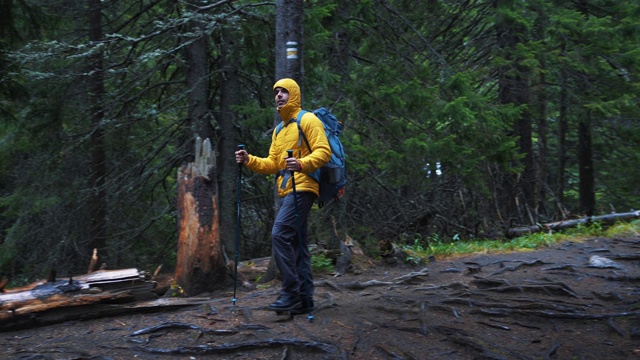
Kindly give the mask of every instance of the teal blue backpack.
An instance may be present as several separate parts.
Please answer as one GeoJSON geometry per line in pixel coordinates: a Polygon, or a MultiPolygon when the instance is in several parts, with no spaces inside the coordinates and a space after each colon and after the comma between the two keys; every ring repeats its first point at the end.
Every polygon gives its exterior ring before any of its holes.
{"type": "MultiPolygon", "coordinates": [[[[339,138],[342,131],[342,123],[338,121],[336,117],[323,106],[312,112],[323,122],[325,131],[332,153],[330,161],[322,167],[309,175],[320,184],[320,194],[318,200],[319,208],[332,200],[339,201],[344,194],[346,183],[346,158],[343,146],[339,138]]],[[[306,144],[311,152],[311,147],[300,125],[300,122],[306,110],[301,110],[297,117],[296,122],[299,132],[299,136],[306,144]]],[[[282,122],[276,128],[276,137],[282,128],[282,122]]]]}

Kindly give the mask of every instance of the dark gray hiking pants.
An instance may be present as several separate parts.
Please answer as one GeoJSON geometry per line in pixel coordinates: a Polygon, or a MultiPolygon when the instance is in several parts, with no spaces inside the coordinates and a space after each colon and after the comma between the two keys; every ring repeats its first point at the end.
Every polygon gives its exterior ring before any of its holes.
{"type": "Polygon", "coordinates": [[[297,197],[300,214],[300,226],[302,235],[303,245],[300,249],[296,219],[296,209],[293,192],[281,199],[281,205],[272,230],[272,244],[276,263],[282,277],[281,295],[305,295],[307,290],[304,283],[305,277],[308,285],[309,295],[313,295],[313,280],[311,272],[311,256],[309,251],[307,231],[308,225],[307,219],[313,204],[316,198],[315,194],[308,192],[298,192],[297,197]],[[306,270],[306,275],[302,272],[306,270]]]}

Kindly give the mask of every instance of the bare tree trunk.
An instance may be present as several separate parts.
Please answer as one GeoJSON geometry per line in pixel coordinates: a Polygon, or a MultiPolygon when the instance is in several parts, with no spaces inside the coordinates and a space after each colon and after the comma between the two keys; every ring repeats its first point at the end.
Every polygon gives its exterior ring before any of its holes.
{"type": "MultiPolygon", "coordinates": [[[[276,0],[276,42],[275,46],[276,54],[275,59],[276,67],[275,69],[276,81],[283,78],[292,78],[299,84],[302,97],[304,80],[303,71],[303,21],[304,17],[303,0],[276,0]]],[[[263,278],[264,281],[269,281],[273,279],[277,276],[277,269],[275,265],[275,261],[271,261],[267,272],[263,278]]],[[[274,203],[276,215],[279,208],[279,201],[277,189],[274,185],[273,189],[274,203]]],[[[277,112],[274,116],[274,126],[278,124],[281,120],[277,112]]]]}
{"type": "MultiPolygon", "coordinates": [[[[213,140],[215,135],[211,122],[212,118],[209,105],[209,74],[208,51],[208,38],[204,32],[196,39],[187,39],[192,42],[186,46],[187,70],[186,76],[188,107],[188,111],[193,142],[198,136],[202,139],[209,139],[213,140]]],[[[193,24],[190,29],[194,34],[200,31],[197,25],[193,24]]]]}
{"type": "MultiPolygon", "coordinates": [[[[535,166],[532,141],[532,122],[530,110],[525,109],[514,125],[513,132],[509,135],[517,137],[519,152],[524,155],[522,162],[524,166],[522,173],[516,178],[506,174],[504,186],[506,192],[501,202],[508,205],[507,213],[511,217],[516,216],[519,222],[531,222],[535,223],[535,219],[531,218],[529,211],[534,207],[535,181],[535,166]]],[[[528,105],[530,101],[530,91],[528,81],[528,72],[526,68],[518,65],[519,60],[516,54],[515,48],[522,40],[523,28],[517,28],[507,23],[497,23],[498,44],[505,57],[511,63],[502,67],[499,82],[499,101],[504,104],[511,104],[515,106],[528,105]]],[[[500,1],[495,1],[496,9],[508,6],[500,1]]]]}
{"type": "MultiPolygon", "coordinates": [[[[325,48],[328,55],[329,67],[339,74],[341,79],[340,87],[343,88],[349,80],[349,60],[350,56],[348,30],[346,25],[350,16],[351,5],[351,1],[347,0],[339,0],[333,16],[329,18],[328,30],[332,33],[332,36],[335,40],[330,47],[325,48]]],[[[327,206],[323,207],[322,212],[323,217],[319,220],[323,229],[332,229],[334,230],[328,241],[327,245],[329,249],[339,251],[344,247],[344,243],[337,235],[342,219],[346,219],[345,213],[346,209],[344,205],[345,201],[335,202],[327,206]]],[[[331,98],[335,105],[340,99],[336,96],[341,96],[338,92],[334,92],[335,98],[331,98]]],[[[329,103],[322,105],[330,107],[334,104],[329,103]]],[[[336,115],[341,116],[338,112],[336,115]]]]}
{"type": "Polygon", "coordinates": [[[220,111],[216,116],[220,135],[217,144],[219,157],[217,161],[218,198],[220,212],[221,234],[222,243],[227,251],[235,248],[235,233],[237,217],[236,210],[238,168],[234,156],[239,140],[238,116],[233,107],[241,103],[240,80],[237,65],[238,48],[237,39],[241,36],[226,28],[222,32],[219,43],[221,50],[221,57],[219,61],[220,107],[220,111]]]}
{"type": "MultiPolygon", "coordinates": [[[[578,149],[579,177],[580,209],[581,213],[587,216],[594,215],[596,202],[595,195],[594,174],[593,161],[591,113],[588,110],[579,121],[578,128],[578,136],[579,140],[578,149]]],[[[587,20],[589,16],[588,0],[578,0],[578,8],[587,20]]]]}
{"type": "Polygon", "coordinates": [[[579,121],[578,130],[579,143],[578,148],[579,176],[580,209],[581,213],[587,216],[594,216],[595,208],[595,190],[594,179],[593,156],[592,142],[591,123],[591,117],[588,111],[584,118],[579,121]]]}
{"type": "MultiPolygon", "coordinates": [[[[0,9],[3,9],[0,12],[0,39],[6,40],[6,44],[7,48],[15,39],[17,34],[13,30],[14,25],[13,16],[13,0],[0,0],[0,9]]],[[[6,46],[3,43],[2,46],[6,46]]]]}
{"type": "MultiPolygon", "coordinates": [[[[295,80],[299,84],[302,93],[304,80],[303,75],[303,23],[304,13],[302,0],[276,0],[276,68],[275,70],[276,80],[287,77],[295,80]]],[[[276,116],[275,125],[280,121],[276,116]]]]}
{"type": "MultiPolygon", "coordinates": [[[[548,155],[548,132],[547,109],[546,76],[544,72],[541,72],[536,86],[537,104],[538,109],[537,120],[538,147],[537,150],[538,153],[536,165],[537,169],[537,180],[535,186],[535,199],[536,219],[539,220],[539,214],[548,219],[547,201],[549,178],[548,180],[549,172],[547,159],[548,155]]],[[[545,32],[549,25],[549,21],[543,11],[539,10],[537,12],[538,19],[536,22],[536,36],[539,40],[545,38],[545,32]]],[[[542,68],[546,68],[546,61],[542,58],[541,63],[542,68]]]]}
{"type": "MultiPolygon", "coordinates": [[[[89,256],[91,249],[97,249],[98,259],[96,266],[107,262],[106,240],[107,236],[106,215],[106,196],[105,181],[107,172],[106,163],[106,156],[104,146],[104,130],[102,126],[102,122],[104,115],[103,101],[104,93],[104,73],[102,51],[96,51],[90,58],[90,75],[89,79],[91,119],[93,127],[90,138],[91,156],[91,176],[90,180],[92,189],[89,210],[91,214],[91,226],[90,230],[91,242],[90,247],[86,249],[89,256]]],[[[95,43],[102,41],[103,36],[101,23],[102,11],[102,2],[98,0],[91,0],[89,18],[90,25],[89,36],[90,42],[95,43]]]]}
{"type": "Polygon", "coordinates": [[[219,214],[217,200],[217,187],[214,155],[211,149],[211,140],[215,136],[211,122],[211,112],[209,106],[208,35],[201,29],[206,25],[193,22],[188,26],[195,39],[186,39],[191,42],[186,46],[187,68],[186,81],[189,116],[192,133],[192,138],[195,142],[195,163],[184,165],[178,172],[178,217],[179,231],[176,282],[191,296],[205,291],[209,291],[221,285],[226,275],[219,232],[219,214]]]}
{"type": "Polygon", "coordinates": [[[537,143],[538,147],[537,168],[537,174],[535,202],[536,206],[536,215],[540,214],[547,217],[546,202],[547,195],[548,173],[547,157],[548,153],[548,133],[547,110],[547,99],[544,86],[543,84],[546,82],[546,78],[543,73],[540,78],[540,85],[538,88],[538,106],[539,112],[537,117],[538,121],[537,131],[539,139],[537,143]]]}
{"type": "Polygon", "coordinates": [[[558,204],[557,205],[557,218],[561,219],[565,218],[563,207],[564,199],[564,193],[565,175],[567,152],[568,112],[568,91],[567,78],[565,72],[561,70],[560,109],[559,107],[558,126],[558,168],[556,196],[558,204]]]}

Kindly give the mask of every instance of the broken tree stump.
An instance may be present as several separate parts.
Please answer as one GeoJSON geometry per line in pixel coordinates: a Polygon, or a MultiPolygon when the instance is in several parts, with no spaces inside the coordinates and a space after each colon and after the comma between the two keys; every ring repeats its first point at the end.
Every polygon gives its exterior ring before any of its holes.
{"type": "Polygon", "coordinates": [[[179,232],[177,260],[175,277],[177,284],[190,296],[213,290],[224,282],[226,273],[219,228],[219,212],[217,206],[217,187],[214,174],[214,156],[208,139],[202,141],[199,137],[196,141],[196,156],[195,161],[180,168],[178,172],[178,199],[177,203],[179,232]]]}

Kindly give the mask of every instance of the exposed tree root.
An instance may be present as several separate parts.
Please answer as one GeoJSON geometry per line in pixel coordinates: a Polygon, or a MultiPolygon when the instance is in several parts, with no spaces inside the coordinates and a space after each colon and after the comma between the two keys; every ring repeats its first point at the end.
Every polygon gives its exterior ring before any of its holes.
{"type": "Polygon", "coordinates": [[[405,284],[409,284],[413,283],[418,279],[429,275],[429,268],[425,268],[419,271],[410,273],[396,278],[391,281],[387,281],[371,280],[364,282],[355,281],[351,282],[345,283],[340,284],[340,286],[350,289],[355,290],[360,290],[365,289],[369,287],[376,286],[384,286],[405,284]]]}
{"type": "Polygon", "coordinates": [[[235,329],[231,330],[215,330],[205,329],[195,325],[184,323],[171,322],[167,323],[164,323],[154,326],[141,329],[129,335],[130,336],[136,336],[148,334],[168,329],[184,329],[197,330],[203,333],[218,335],[233,335],[238,333],[238,330],[235,329]]]}
{"type": "Polygon", "coordinates": [[[416,360],[420,358],[412,354],[407,350],[400,349],[392,345],[386,344],[379,344],[375,347],[382,352],[387,356],[392,359],[401,360],[416,360]]]}
{"type": "Polygon", "coordinates": [[[552,357],[557,351],[560,346],[560,343],[558,342],[554,342],[553,346],[547,351],[544,357],[545,360],[549,360],[553,358],[552,357]]]}
{"type": "Polygon", "coordinates": [[[542,282],[526,285],[512,285],[505,281],[498,281],[482,279],[477,279],[472,282],[478,287],[483,290],[487,290],[504,293],[505,292],[514,292],[523,293],[527,292],[536,293],[540,293],[550,295],[570,296],[571,297],[578,298],[574,291],[569,288],[566,284],[559,282],[542,282]],[[497,286],[495,285],[502,283],[501,285],[497,286]]]}
{"type": "Polygon", "coordinates": [[[588,320],[600,320],[619,317],[630,317],[635,318],[640,317],[640,312],[624,312],[605,314],[573,313],[563,312],[541,311],[530,310],[512,309],[501,308],[501,309],[492,308],[488,309],[481,308],[477,309],[473,309],[468,313],[472,314],[477,314],[475,313],[491,316],[500,316],[505,317],[514,315],[531,316],[535,316],[549,318],[569,319],[588,320]]]}
{"type": "Polygon", "coordinates": [[[547,264],[541,260],[540,261],[539,259],[531,262],[520,262],[516,265],[512,266],[505,266],[491,274],[488,276],[492,276],[500,274],[506,271],[515,271],[519,269],[523,266],[531,266],[542,265],[547,264]]]}
{"type": "Polygon", "coordinates": [[[159,348],[140,346],[139,349],[148,353],[161,354],[201,355],[225,353],[250,350],[272,348],[276,347],[289,346],[295,347],[306,350],[318,351],[329,354],[334,354],[339,353],[338,348],[334,345],[326,343],[311,341],[295,338],[269,338],[260,340],[234,343],[226,343],[218,345],[209,345],[189,346],[170,348],[159,348]]]}
{"type": "Polygon", "coordinates": [[[529,360],[533,358],[518,353],[510,349],[505,348],[491,342],[485,340],[478,336],[471,336],[468,332],[454,328],[442,326],[437,326],[435,330],[440,333],[444,334],[449,340],[463,347],[470,348],[481,357],[475,357],[476,359],[499,360],[529,360]]]}

